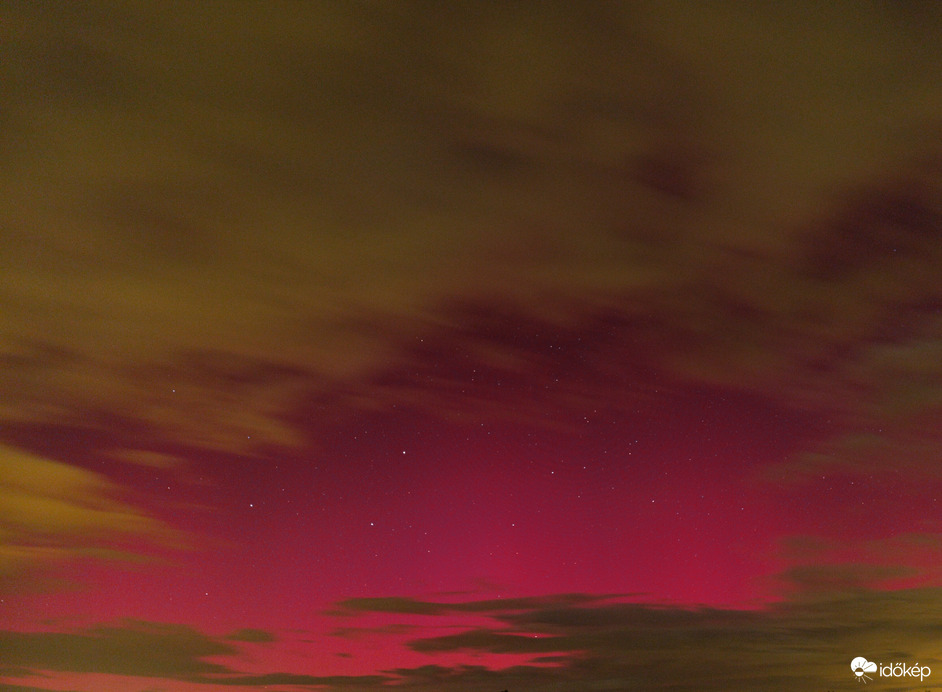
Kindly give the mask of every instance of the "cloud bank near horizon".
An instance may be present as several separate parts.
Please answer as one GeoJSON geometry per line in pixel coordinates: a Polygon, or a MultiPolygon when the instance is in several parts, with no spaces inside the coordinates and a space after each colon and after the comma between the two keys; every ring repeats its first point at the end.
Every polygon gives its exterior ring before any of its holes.
{"type": "MultiPolygon", "coordinates": [[[[645,605],[585,594],[559,594],[525,599],[442,601],[401,598],[355,599],[339,603],[334,616],[348,624],[340,638],[350,638],[370,617],[385,613],[388,628],[401,617],[406,647],[427,657],[425,665],[392,669],[365,676],[319,676],[316,671],[241,672],[257,655],[238,650],[241,645],[276,647],[296,636],[286,632],[210,636],[182,626],[127,622],[70,632],[3,632],[0,637],[6,659],[0,674],[12,690],[26,689],[34,676],[81,681],[83,674],[114,676],[115,689],[134,684],[133,678],[158,678],[170,690],[216,690],[234,686],[286,690],[311,688],[373,690],[380,686],[407,691],[435,686],[443,691],[476,688],[543,690],[625,689],[726,690],[731,685],[772,690],[842,686],[853,678],[848,664],[854,656],[865,654],[869,660],[918,662],[942,674],[942,661],[935,652],[939,610],[925,605],[940,602],[939,588],[894,591],[841,590],[756,611],[645,605]],[[446,623],[453,630],[455,613],[481,615],[489,621],[453,634],[433,635],[446,623]],[[439,659],[453,653],[486,658],[487,664],[441,664],[439,659]],[[501,658],[528,657],[529,663],[501,666],[501,658]]],[[[921,689],[915,682],[897,689],[921,689]]]]}

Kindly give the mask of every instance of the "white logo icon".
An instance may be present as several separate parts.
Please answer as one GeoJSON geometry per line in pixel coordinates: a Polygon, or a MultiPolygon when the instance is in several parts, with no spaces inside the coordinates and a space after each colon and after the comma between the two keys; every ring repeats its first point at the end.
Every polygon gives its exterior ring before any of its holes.
{"type": "Polygon", "coordinates": [[[862,682],[866,684],[868,680],[873,679],[866,675],[866,673],[875,673],[877,670],[877,664],[868,660],[863,657],[856,657],[851,662],[850,666],[856,677],[858,682],[862,682]]]}

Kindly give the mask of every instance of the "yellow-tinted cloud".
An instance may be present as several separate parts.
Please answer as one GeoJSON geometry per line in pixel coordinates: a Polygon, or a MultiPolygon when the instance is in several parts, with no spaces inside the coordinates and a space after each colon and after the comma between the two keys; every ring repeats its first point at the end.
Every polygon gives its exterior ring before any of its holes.
{"type": "MultiPolygon", "coordinates": [[[[919,18],[879,5],[798,9],[549,3],[538,13],[497,5],[474,9],[405,3],[390,7],[307,6],[201,10],[198,18],[149,6],[90,8],[63,16],[29,4],[3,9],[0,78],[6,88],[0,140],[4,272],[0,282],[0,420],[93,424],[117,414],[185,444],[239,453],[307,442],[291,415],[296,402],[338,391],[351,406],[382,407],[408,392],[370,387],[374,377],[419,361],[408,347],[424,337],[462,340],[468,315],[448,309],[457,301],[486,308],[492,300],[548,329],[573,330],[606,313],[617,326],[607,342],[647,344],[649,363],[676,380],[773,394],[790,406],[841,414],[855,423],[881,415],[918,415],[939,399],[939,323],[928,314],[938,302],[938,168],[932,165],[942,84],[936,69],[939,10],[921,10],[919,18]],[[879,182],[841,203],[835,194],[879,182]],[[896,331],[899,314],[912,324],[896,331]]],[[[513,368],[534,356],[496,342],[478,343],[472,357],[513,368]]],[[[445,391],[425,398],[428,410],[451,411],[458,397],[445,391]]],[[[613,371],[638,354],[611,352],[613,371]]]]}
{"type": "Polygon", "coordinates": [[[798,566],[787,570],[782,576],[803,595],[838,594],[853,593],[884,586],[891,582],[912,577],[918,574],[918,570],[912,567],[897,565],[854,563],[822,564],[798,566]]]}
{"type": "Polygon", "coordinates": [[[5,663],[35,670],[40,673],[45,670],[177,678],[186,678],[200,674],[229,672],[225,666],[204,661],[205,657],[218,656],[235,653],[236,649],[232,645],[205,635],[187,626],[134,622],[128,622],[118,626],[101,626],[77,633],[42,633],[0,632],[0,643],[3,647],[5,663]]]}
{"type": "Polygon", "coordinates": [[[142,545],[173,544],[180,540],[172,529],[121,499],[121,488],[98,473],[0,446],[0,582],[5,588],[17,590],[29,588],[37,574],[44,574],[79,558],[128,561],[142,559],[137,549],[142,545]]]}

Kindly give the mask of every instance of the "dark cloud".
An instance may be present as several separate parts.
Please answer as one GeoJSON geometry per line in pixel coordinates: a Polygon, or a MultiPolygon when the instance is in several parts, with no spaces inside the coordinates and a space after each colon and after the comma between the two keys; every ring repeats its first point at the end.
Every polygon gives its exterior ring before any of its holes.
{"type": "MultiPolygon", "coordinates": [[[[455,690],[484,688],[570,691],[640,689],[704,690],[751,689],[773,690],[835,688],[850,683],[849,661],[857,654],[876,660],[907,660],[942,669],[932,647],[938,636],[938,589],[913,589],[888,592],[857,588],[749,611],[604,602],[594,596],[574,594],[515,600],[505,609],[496,601],[472,601],[443,604],[441,610],[423,609],[422,616],[452,618],[455,612],[486,614],[494,625],[476,625],[462,633],[412,639],[410,648],[433,657],[456,653],[529,658],[529,662],[500,667],[494,658],[486,665],[432,663],[386,670],[380,674],[346,676],[280,672],[244,674],[232,667],[206,662],[203,657],[227,656],[237,667],[239,654],[231,645],[182,626],[131,623],[118,627],[98,627],[78,634],[5,632],[0,637],[9,676],[23,677],[41,670],[80,673],[89,672],[156,677],[225,686],[315,686],[327,689],[367,690],[390,684],[402,690],[427,689],[455,690]]],[[[371,599],[377,610],[368,611],[366,598],[357,602],[355,612],[410,616],[416,611],[402,608],[402,599],[371,599]]]]}
{"type": "MultiPolygon", "coordinates": [[[[926,261],[926,255],[935,254],[942,232],[942,204],[940,200],[940,185],[942,181],[942,160],[937,152],[932,152],[926,160],[916,162],[910,171],[903,170],[893,178],[863,185],[862,189],[852,190],[842,199],[833,216],[815,233],[806,238],[801,262],[807,272],[816,278],[829,282],[849,281],[853,275],[866,274],[874,281],[886,281],[878,275],[903,273],[924,264],[929,267],[934,262],[926,261]]],[[[884,334],[889,338],[905,336],[914,316],[901,315],[898,331],[884,334]]],[[[928,275],[907,277],[913,283],[924,286],[929,294],[926,298],[939,298],[938,291],[932,291],[928,275]]],[[[917,298],[914,308],[918,308],[922,299],[917,298]]]]}
{"type": "MultiPolygon", "coordinates": [[[[257,687],[283,685],[349,688],[356,686],[367,688],[389,682],[391,678],[384,676],[321,676],[275,672],[257,675],[245,675],[226,665],[209,662],[207,658],[224,657],[237,662],[241,653],[231,642],[269,643],[275,641],[273,634],[253,629],[241,629],[223,638],[208,636],[188,626],[139,622],[127,622],[116,626],[99,626],[79,632],[0,632],[0,647],[3,651],[4,666],[1,672],[4,676],[27,679],[53,671],[63,673],[88,673],[187,681],[206,684],[257,687]]],[[[10,686],[9,690],[27,690],[35,688],[10,686]]]]}
{"type": "Polygon", "coordinates": [[[532,655],[550,651],[563,652],[551,657],[534,655],[532,664],[499,670],[465,666],[429,666],[389,671],[402,678],[404,690],[434,680],[446,690],[481,684],[541,690],[622,689],[727,690],[731,684],[743,689],[787,690],[798,687],[810,689],[840,686],[850,682],[849,660],[860,651],[872,658],[911,659],[933,667],[942,663],[931,654],[931,643],[938,634],[937,615],[929,605],[938,597],[937,590],[872,591],[860,590],[807,602],[784,603],[764,611],[738,611],[649,606],[619,603],[586,607],[578,605],[493,614],[498,624],[491,628],[476,628],[460,634],[415,640],[410,644],[414,649],[429,652],[469,652],[532,655]],[[544,636],[548,628],[554,636],[544,636]]]}
{"type": "MultiPolygon", "coordinates": [[[[411,633],[418,629],[418,626],[405,624],[392,624],[372,627],[342,627],[331,630],[330,636],[345,638],[353,640],[362,639],[368,636],[379,634],[380,635],[403,635],[411,633]]],[[[337,654],[340,655],[350,656],[350,654],[337,654]]],[[[349,615],[351,613],[347,612],[345,614],[349,615]]]]}
{"type": "Polygon", "coordinates": [[[430,688],[446,690],[477,689],[510,690],[519,689],[534,690],[553,689],[553,685],[559,685],[561,679],[548,670],[529,666],[515,666],[496,671],[483,666],[465,665],[451,667],[433,664],[409,669],[395,669],[388,672],[399,677],[399,684],[402,689],[426,689],[430,688]]]}
{"type": "Polygon", "coordinates": [[[360,598],[348,599],[339,603],[339,609],[331,614],[344,615],[353,611],[382,612],[421,615],[436,615],[451,611],[448,604],[433,603],[404,597],[386,597],[384,598],[360,598]]]}
{"type": "Polygon", "coordinates": [[[378,675],[350,676],[319,676],[283,673],[272,673],[270,674],[223,677],[202,678],[196,680],[209,684],[239,686],[255,686],[266,689],[270,686],[280,685],[325,687],[331,689],[374,689],[378,686],[385,685],[392,681],[391,677],[378,675]]]}
{"type": "Polygon", "coordinates": [[[568,642],[552,637],[541,637],[501,633],[488,630],[473,630],[458,634],[411,642],[410,647],[417,651],[428,653],[433,652],[475,650],[493,653],[515,653],[528,654],[564,651],[568,642]]]}
{"type": "Polygon", "coordinates": [[[837,593],[861,591],[879,588],[890,582],[918,574],[918,570],[912,567],[881,564],[865,564],[843,563],[844,564],[810,565],[791,568],[782,575],[785,580],[793,585],[801,593],[805,596],[816,593],[837,593]]]}
{"type": "Polygon", "coordinates": [[[560,595],[450,602],[434,602],[405,597],[355,598],[339,602],[331,614],[339,616],[349,616],[359,612],[374,612],[422,615],[442,615],[450,613],[500,613],[518,610],[529,610],[539,607],[547,607],[555,604],[571,606],[595,603],[611,600],[616,595],[558,594],[560,595]]]}
{"type": "Polygon", "coordinates": [[[100,626],[78,633],[44,632],[0,632],[0,643],[6,664],[37,670],[60,671],[184,679],[199,675],[231,672],[225,666],[205,661],[206,657],[236,654],[235,648],[186,626],[145,623],[128,623],[121,626],[100,626]]]}
{"type": "Polygon", "coordinates": [[[938,567],[942,548],[942,533],[898,532],[884,536],[875,531],[869,537],[841,538],[802,535],[786,537],[780,541],[780,557],[791,565],[771,579],[788,600],[817,600],[842,596],[855,597],[875,590],[938,586],[942,575],[938,567]]]}
{"type": "Polygon", "coordinates": [[[262,630],[256,629],[245,628],[235,631],[226,636],[226,640],[257,643],[267,643],[277,641],[277,637],[272,633],[262,630]]]}

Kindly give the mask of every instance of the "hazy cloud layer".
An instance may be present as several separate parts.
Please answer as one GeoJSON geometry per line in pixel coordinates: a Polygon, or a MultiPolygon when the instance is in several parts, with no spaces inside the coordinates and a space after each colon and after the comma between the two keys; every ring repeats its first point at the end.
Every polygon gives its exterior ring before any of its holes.
{"type": "MultiPolygon", "coordinates": [[[[3,9],[1,76],[6,94],[0,150],[2,246],[0,377],[2,418],[96,426],[115,416],[190,445],[239,453],[306,444],[297,416],[312,398],[355,410],[401,403],[447,413],[463,406],[461,372],[429,371],[424,358],[462,351],[468,369],[540,383],[563,347],[578,376],[626,382],[652,371],[675,381],[771,394],[785,405],[836,416],[859,429],[888,414],[904,460],[938,445],[910,421],[938,416],[940,401],[940,196],[942,153],[937,149],[942,91],[934,40],[942,15],[928,5],[915,12],[877,5],[777,9],[555,4],[539,11],[476,4],[369,6],[205,6],[174,13],[155,3],[127,7],[85,2],[62,13],[27,4],[3,9]],[[515,335],[493,331],[503,319],[520,320],[515,335]]],[[[471,401],[501,417],[520,407],[482,397],[471,401]]],[[[580,406],[579,393],[562,388],[561,405],[580,406]]],[[[848,461],[837,452],[825,464],[848,461]]]]}

